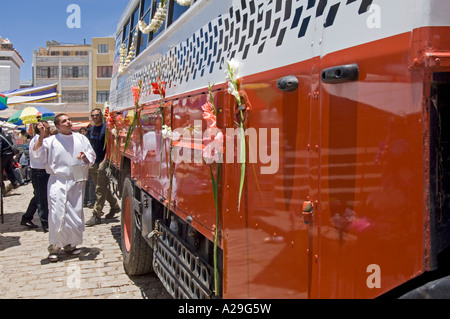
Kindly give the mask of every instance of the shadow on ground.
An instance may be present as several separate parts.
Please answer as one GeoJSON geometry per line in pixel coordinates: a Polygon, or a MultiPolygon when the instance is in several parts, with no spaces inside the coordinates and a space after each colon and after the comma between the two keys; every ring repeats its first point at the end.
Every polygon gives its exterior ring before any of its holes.
{"type": "MultiPolygon", "coordinates": [[[[151,273],[143,275],[133,276],[127,275],[141,291],[141,295],[144,299],[148,299],[152,298],[153,300],[155,294],[155,290],[159,290],[159,296],[163,299],[172,299],[171,295],[167,291],[155,273],[151,271],[151,273]]],[[[114,238],[119,246],[121,245],[121,225],[111,226],[111,232],[114,238]]]]}

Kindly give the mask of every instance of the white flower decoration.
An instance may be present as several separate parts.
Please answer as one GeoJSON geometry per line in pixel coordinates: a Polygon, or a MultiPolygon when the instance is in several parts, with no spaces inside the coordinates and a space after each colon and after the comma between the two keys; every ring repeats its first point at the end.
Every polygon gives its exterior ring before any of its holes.
{"type": "Polygon", "coordinates": [[[162,2],[159,3],[157,11],[154,16],[149,25],[147,26],[145,22],[141,20],[138,22],[138,26],[140,30],[143,34],[147,34],[151,32],[157,32],[164,22],[166,18],[167,10],[167,0],[162,6],[162,2]]]}
{"type": "Polygon", "coordinates": [[[234,96],[236,99],[239,105],[241,105],[241,100],[240,95],[238,89],[237,81],[239,77],[238,78],[238,73],[240,66],[240,62],[233,58],[232,60],[228,61],[227,62],[227,68],[225,72],[226,74],[226,80],[228,83],[228,93],[234,96]]]}
{"type": "Polygon", "coordinates": [[[170,127],[166,125],[164,125],[163,124],[161,133],[163,137],[163,138],[167,138],[171,139],[172,137],[172,131],[170,127]]]}
{"type": "Polygon", "coordinates": [[[190,0],[176,0],[179,5],[184,6],[189,6],[191,2],[190,0]]]}

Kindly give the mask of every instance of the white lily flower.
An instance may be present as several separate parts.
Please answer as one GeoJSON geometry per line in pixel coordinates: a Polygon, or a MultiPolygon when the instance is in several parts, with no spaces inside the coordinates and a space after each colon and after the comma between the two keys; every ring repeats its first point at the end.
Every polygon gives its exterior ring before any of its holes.
{"type": "Polygon", "coordinates": [[[231,93],[239,103],[240,105],[241,101],[240,95],[238,91],[235,90],[231,93]]]}
{"type": "Polygon", "coordinates": [[[172,131],[170,127],[166,125],[164,125],[163,124],[161,133],[163,137],[164,138],[172,138],[172,131]]]}
{"type": "Polygon", "coordinates": [[[237,81],[238,77],[238,73],[240,65],[239,61],[233,58],[232,60],[228,61],[227,62],[226,79],[228,83],[228,93],[234,96],[240,106],[241,100],[240,95],[238,89],[237,81]]]}
{"type": "Polygon", "coordinates": [[[235,87],[233,83],[232,82],[228,82],[228,92],[229,94],[233,94],[233,91],[235,91],[235,87]]]}
{"type": "Polygon", "coordinates": [[[238,72],[240,67],[240,63],[237,59],[233,58],[232,60],[227,61],[228,69],[230,74],[230,78],[235,81],[236,80],[238,79],[238,72]]]}

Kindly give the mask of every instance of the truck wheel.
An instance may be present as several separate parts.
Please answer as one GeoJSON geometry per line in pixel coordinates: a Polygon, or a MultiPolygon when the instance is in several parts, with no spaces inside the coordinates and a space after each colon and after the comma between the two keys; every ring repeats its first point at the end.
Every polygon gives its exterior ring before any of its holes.
{"type": "Polygon", "coordinates": [[[152,271],[153,251],[141,235],[141,232],[136,223],[136,217],[133,204],[134,202],[133,187],[130,178],[127,177],[124,183],[122,201],[121,236],[121,247],[123,255],[123,262],[124,268],[127,274],[133,276],[146,274],[152,271]]]}

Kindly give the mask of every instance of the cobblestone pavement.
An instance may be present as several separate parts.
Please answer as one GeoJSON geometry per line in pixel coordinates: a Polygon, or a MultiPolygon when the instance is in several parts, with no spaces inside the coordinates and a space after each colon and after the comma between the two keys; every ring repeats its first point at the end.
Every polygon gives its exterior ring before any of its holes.
{"type": "MultiPolygon", "coordinates": [[[[32,230],[20,224],[21,218],[27,207],[34,191],[30,182],[29,184],[10,191],[3,197],[4,207],[4,223],[0,225],[0,298],[11,299],[27,298],[32,299],[48,298],[53,299],[91,298],[110,299],[172,299],[155,274],[143,276],[129,276],[124,272],[120,247],[120,217],[108,221],[102,220],[102,224],[86,228],[83,245],[78,246],[82,252],[79,256],[74,257],[61,253],[59,262],[54,263],[48,262],[48,233],[43,232],[39,219],[36,212],[33,222],[40,227],[32,230]]],[[[92,209],[84,208],[86,221],[92,216],[92,209]]],[[[109,211],[109,207],[106,203],[104,210],[105,214],[109,211]]]]}

